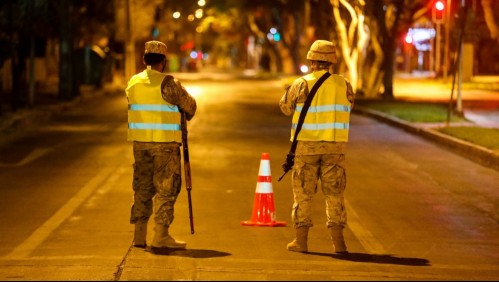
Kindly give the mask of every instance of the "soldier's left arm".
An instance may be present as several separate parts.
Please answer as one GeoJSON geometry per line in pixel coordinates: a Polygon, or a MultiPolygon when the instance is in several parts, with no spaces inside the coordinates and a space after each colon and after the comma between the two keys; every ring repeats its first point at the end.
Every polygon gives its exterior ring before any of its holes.
{"type": "Polygon", "coordinates": [[[167,75],[163,81],[161,86],[163,99],[167,102],[178,106],[182,111],[186,113],[187,120],[191,120],[197,110],[197,106],[196,101],[187,91],[181,84],[178,80],[169,75],[167,75]]]}
{"type": "Polygon", "coordinates": [[[178,105],[186,114],[186,116],[187,120],[191,120],[194,116],[197,109],[197,105],[196,101],[193,96],[190,95],[185,88],[181,85],[180,81],[176,81],[181,90],[180,89],[179,96],[179,101],[178,105]]]}

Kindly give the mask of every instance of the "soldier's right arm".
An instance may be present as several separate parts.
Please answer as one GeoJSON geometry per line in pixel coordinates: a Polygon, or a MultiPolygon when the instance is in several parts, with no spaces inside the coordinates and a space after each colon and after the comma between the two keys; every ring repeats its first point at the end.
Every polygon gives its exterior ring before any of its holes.
{"type": "Polygon", "coordinates": [[[296,102],[303,102],[306,98],[307,93],[308,95],[308,90],[307,83],[305,79],[299,78],[294,81],[291,86],[287,88],[285,94],[281,98],[279,102],[280,109],[285,115],[289,116],[293,114],[296,107],[296,102]]]}
{"type": "Polygon", "coordinates": [[[355,94],[351,85],[349,81],[345,79],[347,88],[347,93],[346,93],[348,101],[351,103],[351,109],[353,109],[355,100],[355,94]]]}

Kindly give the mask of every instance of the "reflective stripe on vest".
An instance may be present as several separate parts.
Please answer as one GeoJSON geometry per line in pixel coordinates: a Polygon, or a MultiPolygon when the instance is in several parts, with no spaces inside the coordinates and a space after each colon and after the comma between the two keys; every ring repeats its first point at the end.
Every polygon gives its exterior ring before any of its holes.
{"type": "Polygon", "coordinates": [[[145,123],[129,123],[129,129],[136,129],[147,130],[145,129],[154,130],[180,130],[180,125],[174,124],[163,124],[145,123]]]}
{"type": "MultiPolygon", "coordinates": [[[[323,141],[346,142],[348,141],[349,126],[351,105],[346,96],[346,83],[343,77],[333,74],[321,86],[314,97],[306,115],[302,128],[298,136],[298,141],[323,141]]],[[[292,141],[299,117],[304,103],[300,103],[296,105],[292,121],[291,136],[292,141]]],[[[310,90],[317,81],[326,71],[319,71],[304,76],[310,90]]]]}
{"type": "Polygon", "coordinates": [[[178,106],[170,104],[163,100],[161,92],[161,83],[166,74],[150,70],[144,70],[144,71],[132,77],[129,82],[126,91],[129,104],[128,109],[128,141],[155,142],[181,142],[180,112],[178,106]]]}

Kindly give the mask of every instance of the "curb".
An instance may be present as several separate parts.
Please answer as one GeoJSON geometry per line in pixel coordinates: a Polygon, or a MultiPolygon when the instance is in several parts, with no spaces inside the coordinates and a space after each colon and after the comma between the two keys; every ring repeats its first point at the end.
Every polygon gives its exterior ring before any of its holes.
{"type": "Polygon", "coordinates": [[[484,166],[492,168],[499,171],[499,153],[478,145],[458,139],[431,129],[422,128],[414,125],[411,123],[386,114],[381,112],[370,109],[360,106],[356,106],[353,112],[371,117],[388,124],[402,129],[412,134],[419,135],[426,139],[442,145],[458,154],[484,166]]]}
{"type": "Polygon", "coordinates": [[[24,128],[31,125],[36,125],[42,123],[51,119],[54,115],[74,106],[80,102],[81,98],[75,98],[74,100],[66,102],[59,102],[58,104],[38,107],[29,109],[22,109],[16,112],[12,113],[8,113],[3,116],[0,120],[0,132],[5,133],[13,132],[24,128]]]}
{"type": "Polygon", "coordinates": [[[15,112],[9,112],[0,117],[0,133],[10,133],[18,131],[30,126],[41,124],[52,119],[56,115],[69,109],[70,109],[87,100],[106,95],[111,94],[116,91],[120,91],[122,90],[111,85],[106,85],[99,89],[83,85],[81,91],[80,95],[75,97],[69,101],[60,101],[54,104],[46,105],[35,105],[34,107],[21,109],[15,112]]]}

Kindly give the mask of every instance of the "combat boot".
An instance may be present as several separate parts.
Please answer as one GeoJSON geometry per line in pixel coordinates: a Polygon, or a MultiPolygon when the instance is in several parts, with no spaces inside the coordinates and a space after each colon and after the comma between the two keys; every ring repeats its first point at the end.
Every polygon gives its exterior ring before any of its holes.
{"type": "Polygon", "coordinates": [[[300,227],[296,228],[296,236],[294,240],[286,246],[288,251],[301,252],[308,252],[308,237],[309,227],[301,226],[303,227],[300,227]]]}
{"type": "Polygon", "coordinates": [[[336,253],[348,253],[346,245],[344,239],[343,232],[344,226],[336,225],[334,225],[330,227],[332,241],[333,243],[333,247],[336,253]]]}
{"type": "Polygon", "coordinates": [[[135,225],[135,229],[133,242],[133,246],[135,247],[142,248],[146,248],[147,227],[147,221],[143,222],[136,222],[135,225]]]}
{"type": "Polygon", "coordinates": [[[186,247],[186,242],[182,241],[175,240],[174,238],[169,235],[168,227],[162,225],[156,224],[155,227],[155,233],[151,247],[154,248],[160,248],[181,249],[185,249],[186,247]]]}

